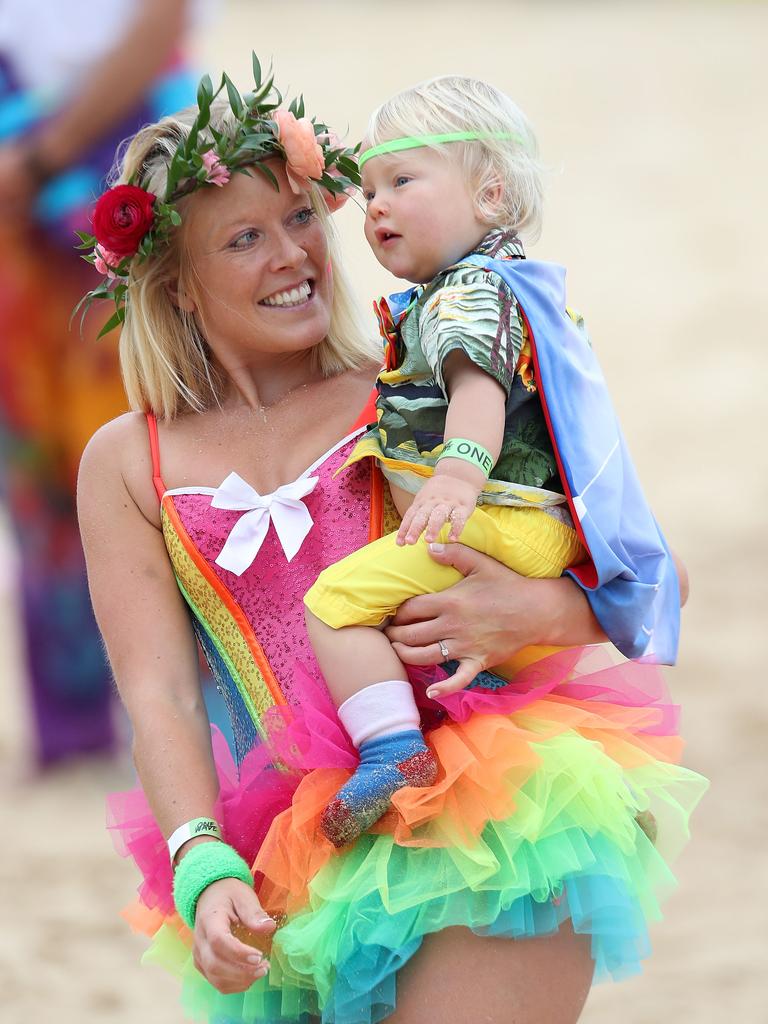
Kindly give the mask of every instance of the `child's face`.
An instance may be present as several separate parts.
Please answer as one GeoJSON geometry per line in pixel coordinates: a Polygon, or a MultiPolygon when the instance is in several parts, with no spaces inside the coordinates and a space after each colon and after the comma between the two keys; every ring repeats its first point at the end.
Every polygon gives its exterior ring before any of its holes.
{"type": "Polygon", "coordinates": [[[378,261],[395,276],[417,283],[424,283],[471,251],[489,230],[489,225],[478,216],[469,187],[457,162],[446,156],[426,147],[374,157],[366,163],[362,172],[362,188],[367,201],[365,228],[366,237],[378,261]]]}

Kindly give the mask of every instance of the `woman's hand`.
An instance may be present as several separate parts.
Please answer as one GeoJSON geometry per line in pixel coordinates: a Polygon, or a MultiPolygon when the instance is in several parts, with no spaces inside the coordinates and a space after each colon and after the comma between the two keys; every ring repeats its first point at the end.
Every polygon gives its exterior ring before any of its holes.
{"type": "Polygon", "coordinates": [[[459,686],[466,686],[478,671],[501,664],[523,647],[533,644],[560,645],[602,643],[606,638],[594,617],[585,596],[576,583],[568,577],[553,579],[532,579],[521,576],[494,559],[461,544],[432,544],[429,551],[437,562],[453,566],[466,577],[443,592],[412,597],[401,606],[386,632],[399,658],[408,665],[438,665],[446,656],[440,645],[447,649],[447,658],[461,661],[459,686]]]}
{"type": "Polygon", "coordinates": [[[205,889],[198,900],[195,921],[193,954],[195,966],[214,987],[224,994],[242,992],[267,973],[270,965],[265,953],[276,926],[275,921],[264,912],[254,891],[240,879],[226,878],[213,883],[205,889]]]}

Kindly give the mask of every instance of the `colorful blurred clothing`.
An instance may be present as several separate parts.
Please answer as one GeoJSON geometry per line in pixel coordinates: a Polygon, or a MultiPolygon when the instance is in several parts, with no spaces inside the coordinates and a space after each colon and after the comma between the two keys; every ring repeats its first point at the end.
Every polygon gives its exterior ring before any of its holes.
{"type": "MultiPolygon", "coordinates": [[[[143,102],[64,173],[45,184],[36,198],[33,224],[18,222],[0,224],[0,500],[7,505],[20,555],[20,596],[38,760],[44,765],[84,751],[109,750],[114,742],[111,715],[111,678],[91,609],[76,518],[74,495],[78,463],[85,444],[98,426],[127,409],[113,337],[97,343],[98,318],[79,335],[77,324],[67,326],[76,301],[95,283],[94,271],[74,252],[74,228],[87,229],[89,206],[102,187],[119,142],[147,122],[193,101],[195,84],[182,63],[176,58],[150,89],[143,102]]],[[[75,23],[90,21],[95,38],[67,62],[61,48],[63,8],[52,4],[48,19],[40,17],[32,39],[21,38],[22,15],[14,16],[17,4],[4,5],[0,15],[0,145],[33,131],[68,95],[84,71],[83,53],[89,64],[114,44],[124,28],[125,11],[110,3],[95,17],[93,4],[80,1],[66,5],[66,20],[75,23]],[[19,47],[34,48],[34,61],[19,47]]]]}

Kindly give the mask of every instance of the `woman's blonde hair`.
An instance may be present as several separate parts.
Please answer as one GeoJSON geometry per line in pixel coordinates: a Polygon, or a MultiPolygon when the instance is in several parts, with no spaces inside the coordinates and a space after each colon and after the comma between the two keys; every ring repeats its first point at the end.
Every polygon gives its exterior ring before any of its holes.
{"type": "Polygon", "coordinates": [[[396,138],[470,131],[489,133],[507,133],[511,138],[490,138],[474,141],[437,144],[431,147],[448,158],[457,159],[475,196],[477,211],[490,225],[522,233],[534,241],[540,234],[543,204],[542,166],[539,162],[537,142],[529,122],[521,110],[503,93],[484,81],[467,77],[450,75],[433,78],[401,92],[380,106],[371,116],[366,133],[366,145],[372,147],[396,138]],[[499,201],[490,198],[496,186],[502,186],[499,201]]]}
{"type": "MultiPolygon", "coordinates": [[[[173,231],[167,244],[157,244],[149,258],[131,267],[125,320],[120,337],[119,351],[123,380],[131,408],[170,420],[186,411],[200,412],[221,402],[226,382],[212,357],[195,317],[178,308],[172,300],[170,287],[176,283],[193,296],[199,283],[194,267],[182,241],[183,231],[173,231]]],[[[338,240],[319,188],[313,185],[309,196],[327,237],[334,284],[330,326],[327,337],[311,351],[319,373],[329,376],[361,366],[378,355],[375,343],[368,337],[341,263],[338,240]]],[[[134,183],[156,195],[164,195],[169,165],[181,141],[185,139],[198,110],[194,107],[142,128],[126,145],[111,184],[134,183]]],[[[234,127],[229,104],[215,103],[211,111],[211,127],[224,135],[234,127]]],[[[189,196],[178,203],[181,213],[190,201],[189,196]]]]}

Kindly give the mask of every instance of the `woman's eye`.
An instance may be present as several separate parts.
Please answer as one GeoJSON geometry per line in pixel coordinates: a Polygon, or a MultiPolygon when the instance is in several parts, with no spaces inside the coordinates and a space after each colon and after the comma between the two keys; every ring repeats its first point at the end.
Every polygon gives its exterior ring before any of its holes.
{"type": "Polygon", "coordinates": [[[233,241],[232,248],[236,249],[245,248],[252,244],[257,239],[257,234],[254,230],[249,230],[244,232],[233,241]]]}
{"type": "Polygon", "coordinates": [[[313,220],[315,216],[315,212],[313,208],[307,207],[300,210],[296,213],[294,218],[297,223],[301,225],[306,224],[313,220]]]}

